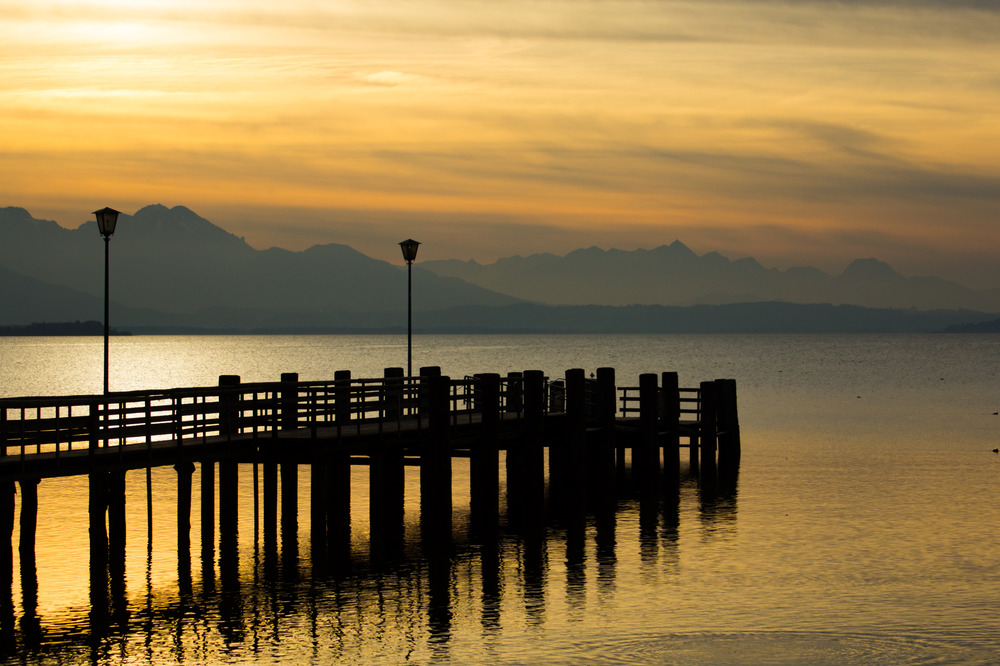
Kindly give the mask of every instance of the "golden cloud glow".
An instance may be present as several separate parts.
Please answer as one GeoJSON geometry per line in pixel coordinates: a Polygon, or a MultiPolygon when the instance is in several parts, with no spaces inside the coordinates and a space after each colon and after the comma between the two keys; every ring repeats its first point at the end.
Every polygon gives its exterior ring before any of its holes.
{"type": "Polygon", "coordinates": [[[515,0],[501,3],[472,0],[313,1],[25,0],[0,7],[0,106],[3,110],[0,198],[73,227],[95,206],[137,207],[154,202],[187,205],[259,246],[303,247],[320,242],[351,242],[361,251],[390,257],[396,235],[423,236],[428,257],[453,255],[487,261],[506,254],[569,250],[588,245],[647,247],[679,238],[696,249],[789,263],[846,261],[875,254],[906,272],[943,272],[1000,286],[995,257],[984,254],[982,233],[991,233],[1000,212],[1000,117],[1000,13],[971,2],[858,3],[753,1],[515,0]],[[481,228],[477,246],[456,246],[455,224],[481,228]],[[277,211],[293,211],[277,229],[258,220],[277,211]],[[974,276],[968,257],[986,257],[974,276]],[[350,218],[366,220],[363,234],[350,218]]]}

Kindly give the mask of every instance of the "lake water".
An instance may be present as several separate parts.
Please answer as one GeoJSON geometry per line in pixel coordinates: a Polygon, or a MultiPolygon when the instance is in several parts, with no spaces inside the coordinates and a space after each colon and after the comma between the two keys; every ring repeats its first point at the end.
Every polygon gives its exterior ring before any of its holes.
{"type": "MultiPolygon", "coordinates": [[[[616,367],[619,385],[636,385],[640,372],[678,371],[682,387],[722,377],[738,380],[743,456],[736,485],[721,490],[684,465],[680,490],[652,519],[630,497],[622,497],[612,525],[591,519],[581,533],[552,526],[537,544],[506,533],[498,546],[481,547],[466,536],[468,469],[457,463],[454,550],[446,560],[421,556],[416,471],[408,467],[405,551],[392,561],[371,561],[367,539],[367,470],[353,473],[352,571],[340,576],[313,571],[309,558],[308,473],[301,470],[298,542],[269,570],[255,534],[250,466],[242,466],[238,563],[227,572],[218,560],[201,562],[195,485],[190,581],[179,581],[175,522],[176,473],[168,468],[153,471],[153,543],[147,539],[145,472],[128,473],[128,537],[125,583],[107,631],[96,632],[89,590],[86,480],[44,480],[40,485],[36,580],[22,581],[16,547],[13,593],[16,622],[4,659],[11,663],[257,663],[873,664],[996,664],[1000,647],[1000,454],[1000,340],[1000,336],[415,336],[414,367],[439,364],[449,376],[536,369],[558,378],[568,368],[616,367]]],[[[111,390],[213,385],[220,374],[238,374],[246,381],[276,381],[282,372],[298,372],[302,380],[332,379],[335,370],[351,369],[355,377],[380,376],[384,367],[406,365],[404,336],[132,337],[111,340],[111,390]]],[[[101,392],[103,346],[99,338],[0,338],[0,396],[101,392]]]]}

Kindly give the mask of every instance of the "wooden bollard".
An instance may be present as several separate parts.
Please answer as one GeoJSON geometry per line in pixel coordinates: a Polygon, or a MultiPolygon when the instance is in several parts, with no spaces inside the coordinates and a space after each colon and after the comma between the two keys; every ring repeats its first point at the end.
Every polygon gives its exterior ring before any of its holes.
{"type": "Polygon", "coordinates": [[[298,385],[299,377],[298,373],[282,373],[280,377],[281,386],[279,397],[279,407],[280,411],[279,418],[280,428],[283,430],[295,430],[298,426],[298,385]]]}
{"type": "Polygon", "coordinates": [[[641,374],[639,379],[640,425],[640,435],[632,456],[633,475],[639,480],[641,497],[645,498],[649,492],[655,489],[660,470],[659,426],[660,422],[658,411],[659,401],[658,376],[653,373],[641,374]]]}
{"type": "Polygon", "coordinates": [[[679,483],[680,406],[679,378],[677,372],[663,372],[661,376],[661,387],[660,391],[662,424],[660,429],[664,434],[663,444],[664,476],[669,486],[679,483]]]}
{"type": "Polygon", "coordinates": [[[218,382],[220,388],[219,401],[219,411],[220,431],[221,435],[230,436],[236,434],[239,430],[239,397],[233,388],[239,385],[241,380],[239,375],[220,375],[218,382]]]}
{"type": "Polygon", "coordinates": [[[479,534],[485,536],[494,535],[498,526],[499,492],[499,451],[498,442],[500,399],[500,374],[485,373],[477,377],[476,409],[481,418],[480,436],[472,447],[470,465],[470,506],[474,530],[479,534]]]}

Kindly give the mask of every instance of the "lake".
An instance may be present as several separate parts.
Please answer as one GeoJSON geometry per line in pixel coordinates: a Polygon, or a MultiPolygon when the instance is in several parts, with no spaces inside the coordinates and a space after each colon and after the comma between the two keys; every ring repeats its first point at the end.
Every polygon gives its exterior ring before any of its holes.
{"type": "MultiPolygon", "coordinates": [[[[13,592],[15,627],[5,641],[4,663],[181,663],[800,664],[989,664],[1000,655],[1000,454],[1000,335],[414,336],[414,368],[437,364],[450,376],[537,369],[558,378],[569,368],[615,367],[619,385],[637,385],[640,372],[678,371],[682,387],[717,378],[737,379],[744,450],[737,480],[723,489],[684,463],[679,491],[650,516],[628,492],[621,495],[613,522],[590,519],[580,532],[552,524],[540,541],[503,533],[499,545],[487,547],[468,537],[468,468],[456,463],[454,545],[447,558],[426,558],[420,548],[417,471],[407,470],[406,542],[402,556],[387,561],[370,558],[367,528],[367,470],[356,467],[352,477],[352,569],[345,573],[315,571],[309,558],[308,472],[301,469],[297,541],[269,564],[256,537],[250,465],[243,465],[237,561],[202,560],[195,510],[189,580],[180,580],[175,525],[176,472],[168,468],[153,470],[153,542],[147,536],[145,471],[128,473],[128,536],[125,581],[107,629],[96,633],[89,589],[86,479],[55,479],[41,482],[35,578],[20,570],[16,544],[13,592]]],[[[244,381],[275,381],[284,372],[298,372],[301,380],[332,379],[335,370],[350,369],[355,377],[380,376],[384,367],[406,365],[406,336],[136,336],[111,339],[111,390],[215,385],[220,374],[239,374],[244,381]]],[[[102,382],[101,338],[0,338],[0,396],[100,393],[102,382]]]]}

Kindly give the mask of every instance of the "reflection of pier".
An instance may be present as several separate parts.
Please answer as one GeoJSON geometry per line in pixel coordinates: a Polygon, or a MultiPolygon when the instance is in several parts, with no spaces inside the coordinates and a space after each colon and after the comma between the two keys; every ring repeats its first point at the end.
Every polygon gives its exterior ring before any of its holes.
{"type": "MultiPolygon", "coordinates": [[[[13,534],[15,482],[21,488],[20,549],[25,628],[31,625],[34,534],[40,478],[81,474],[89,475],[93,626],[110,626],[124,602],[124,471],[172,464],[177,471],[178,582],[182,598],[191,588],[191,501],[194,472],[200,469],[203,587],[214,580],[215,532],[218,528],[219,587],[230,591],[240,580],[236,540],[239,463],[252,463],[256,490],[260,469],[261,492],[255,494],[254,515],[263,515],[263,572],[274,572],[280,544],[282,566],[297,563],[298,468],[310,467],[310,548],[314,571],[338,571],[350,560],[350,466],[368,465],[372,558],[395,557],[403,545],[403,467],[419,465],[421,526],[426,552],[452,548],[452,464],[455,457],[469,458],[471,527],[477,543],[494,543],[501,528],[501,451],[505,451],[507,526],[524,537],[524,590],[536,588],[530,573],[544,568],[543,528],[551,520],[566,528],[566,562],[579,563],[588,514],[597,520],[598,558],[614,541],[614,504],[628,478],[646,512],[656,515],[664,496],[664,535],[671,531],[671,496],[678,492],[681,447],[688,447],[694,470],[726,487],[734,484],[740,449],[734,381],[703,382],[697,389],[679,389],[675,373],[641,375],[638,387],[616,387],[613,369],[602,369],[589,381],[581,370],[569,370],[564,379],[550,382],[538,371],[452,380],[427,367],[418,378],[406,378],[395,368],[378,380],[354,380],[344,371],[331,382],[300,382],[291,374],[272,384],[240,384],[237,377],[222,377],[219,387],[87,397],[20,398],[0,400],[0,537],[10,543],[13,534]]],[[[0,612],[5,630],[13,625],[11,548],[1,546],[0,612]]],[[[430,602],[449,591],[433,584],[441,570],[430,567],[430,602]]],[[[483,570],[484,615],[492,575],[483,570]]]]}

